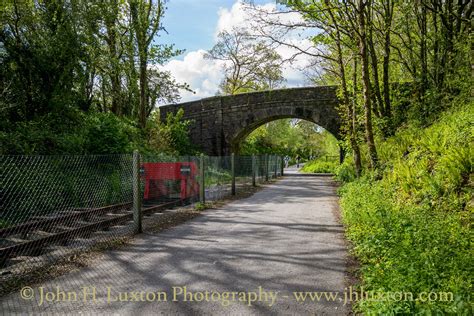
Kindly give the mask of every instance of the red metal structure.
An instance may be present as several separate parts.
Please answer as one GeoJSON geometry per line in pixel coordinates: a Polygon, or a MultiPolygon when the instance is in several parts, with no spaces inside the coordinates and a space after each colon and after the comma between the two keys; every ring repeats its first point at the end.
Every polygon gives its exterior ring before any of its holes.
{"type": "Polygon", "coordinates": [[[145,180],[144,196],[144,200],[154,200],[162,198],[170,198],[179,191],[179,196],[181,200],[183,200],[197,196],[199,193],[199,184],[197,180],[198,170],[196,163],[192,162],[178,162],[174,163],[168,162],[161,162],[157,163],[142,163],[142,176],[145,180]]]}

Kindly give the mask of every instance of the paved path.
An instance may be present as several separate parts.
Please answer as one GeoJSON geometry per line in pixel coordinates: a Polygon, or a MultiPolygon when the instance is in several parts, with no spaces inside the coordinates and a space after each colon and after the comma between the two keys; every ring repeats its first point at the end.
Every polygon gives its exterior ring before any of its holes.
{"type": "Polygon", "coordinates": [[[218,210],[210,210],[191,221],[159,234],[145,234],[138,236],[130,247],[106,253],[97,265],[63,276],[44,285],[45,291],[50,291],[62,302],[45,302],[39,307],[39,289],[35,286],[36,300],[22,300],[17,292],[1,300],[2,313],[72,313],[129,314],[240,315],[261,314],[346,315],[349,308],[344,306],[341,301],[329,302],[324,297],[318,302],[313,302],[309,299],[304,303],[298,303],[294,297],[293,291],[343,291],[345,287],[345,261],[346,251],[343,240],[343,228],[335,219],[337,204],[335,189],[329,177],[301,177],[292,175],[278,181],[248,198],[233,202],[218,210]],[[122,296],[126,300],[150,300],[143,302],[111,302],[119,297],[119,292],[127,293],[144,290],[145,294],[122,296]],[[178,302],[173,302],[173,291],[180,293],[186,287],[188,300],[192,298],[195,302],[184,302],[183,293],[177,295],[178,302]],[[84,286],[90,293],[96,287],[96,298],[94,302],[92,294],[84,295],[84,286]],[[74,301],[74,294],[57,294],[57,285],[60,291],[76,293],[78,301],[74,301]],[[107,298],[107,286],[111,288],[107,298]]]}

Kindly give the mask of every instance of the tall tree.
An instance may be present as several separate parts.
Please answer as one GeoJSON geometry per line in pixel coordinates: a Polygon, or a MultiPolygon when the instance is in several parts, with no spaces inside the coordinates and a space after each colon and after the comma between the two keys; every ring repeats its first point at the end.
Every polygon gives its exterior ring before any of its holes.
{"type": "Polygon", "coordinates": [[[206,58],[217,60],[224,62],[225,77],[221,85],[221,89],[222,93],[231,95],[244,92],[269,89],[273,89],[279,87],[283,81],[281,66],[282,60],[278,53],[264,42],[256,40],[256,38],[250,35],[245,31],[241,29],[233,29],[232,32],[224,31],[219,34],[217,44],[207,53],[206,58]]]}
{"type": "Polygon", "coordinates": [[[139,121],[142,128],[158,103],[173,102],[179,99],[179,90],[188,87],[175,81],[169,73],[159,68],[170,58],[182,52],[170,46],[156,45],[163,9],[163,1],[138,1],[108,0],[104,1],[68,0],[41,0],[29,1],[5,0],[0,6],[0,137],[9,141],[7,152],[18,153],[51,153],[57,150],[80,152],[85,146],[87,133],[70,137],[74,127],[87,129],[88,124],[103,124],[104,120],[125,129],[130,119],[139,121]],[[110,112],[96,117],[97,112],[110,112]],[[127,116],[124,121],[115,116],[127,116]],[[9,135],[18,135],[19,142],[16,138],[9,135]]]}
{"type": "MultiPolygon", "coordinates": [[[[351,148],[353,153],[354,165],[357,177],[360,176],[362,167],[361,163],[360,150],[357,140],[357,126],[355,125],[356,117],[355,105],[350,100],[350,96],[347,83],[346,69],[345,68],[343,49],[342,34],[340,23],[333,12],[334,8],[329,1],[325,1],[325,5],[335,32],[328,32],[335,42],[337,61],[341,83],[341,86],[343,94],[344,106],[346,110],[348,131],[351,148]]],[[[354,66],[354,74],[357,70],[356,64],[354,66]]],[[[354,62],[356,63],[357,58],[354,58],[354,62]]],[[[354,85],[355,87],[356,80],[354,80],[354,85]]]]}
{"type": "Polygon", "coordinates": [[[106,8],[103,13],[105,28],[105,32],[104,36],[108,49],[108,58],[110,66],[108,70],[111,84],[111,112],[117,115],[121,115],[123,110],[121,102],[122,98],[121,93],[121,65],[120,61],[122,56],[123,44],[122,35],[119,28],[119,5],[118,0],[110,0],[103,4],[106,8]]]}
{"type": "Polygon", "coordinates": [[[351,133],[359,129],[359,122],[356,117],[358,107],[356,101],[361,99],[364,116],[365,139],[371,168],[377,167],[377,153],[374,134],[380,132],[381,136],[386,135],[409,116],[427,122],[447,103],[442,100],[456,93],[469,91],[472,80],[472,60],[470,56],[471,49],[469,35],[472,30],[471,20],[474,5],[472,1],[464,0],[445,1],[441,0],[412,0],[402,1],[356,0],[346,1],[324,0],[287,0],[286,4],[289,9],[277,12],[281,7],[271,12],[261,7],[249,5],[255,13],[254,18],[261,26],[253,27],[259,35],[279,45],[283,45],[295,51],[295,56],[302,54],[313,57],[318,68],[325,82],[340,84],[347,121],[353,123],[346,130],[351,143],[351,133]],[[409,82],[413,93],[413,101],[410,108],[392,108],[392,90],[397,93],[409,86],[392,86],[396,82],[409,82]],[[319,33],[308,38],[314,43],[314,47],[307,47],[288,40],[286,35],[294,30],[316,29],[319,33]],[[344,91],[348,85],[347,68],[353,72],[353,94],[349,107],[344,91]],[[285,19],[285,16],[294,16],[295,11],[300,13],[304,20],[285,19]]]}
{"type": "MultiPolygon", "coordinates": [[[[379,81],[379,69],[378,71],[379,63],[374,37],[374,23],[370,23],[367,28],[368,28],[367,41],[369,56],[370,63],[372,71],[373,78],[371,88],[373,95],[373,102],[372,100],[373,108],[373,112],[376,116],[381,117],[383,113],[384,106],[381,93],[379,81]]],[[[374,10],[369,6],[367,10],[367,15],[368,21],[374,21],[373,17],[374,15],[374,10]]]]}
{"type": "Polygon", "coordinates": [[[383,9],[382,15],[383,17],[383,80],[383,89],[384,107],[383,111],[385,116],[389,118],[391,117],[390,85],[390,54],[392,22],[393,18],[394,6],[394,0],[388,0],[382,1],[383,9]]]}
{"type": "Polygon", "coordinates": [[[150,49],[154,38],[158,31],[162,29],[161,20],[164,13],[164,0],[129,0],[130,16],[133,30],[137,46],[139,65],[140,97],[138,114],[139,124],[143,129],[146,125],[147,109],[149,104],[148,83],[148,76],[147,74],[148,64],[150,60],[150,49]]]}
{"type": "Polygon", "coordinates": [[[359,52],[361,59],[361,68],[365,119],[365,133],[369,156],[369,159],[371,168],[376,168],[378,159],[377,154],[373,132],[372,117],[371,92],[369,65],[369,58],[367,32],[368,23],[367,19],[369,16],[368,11],[371,1],[369,0],[358,0],[357,6],[353,4],[353,8],[355,9],[357,16],[358,29],[356,33],[358,36],[359,48],[359,52]]]}

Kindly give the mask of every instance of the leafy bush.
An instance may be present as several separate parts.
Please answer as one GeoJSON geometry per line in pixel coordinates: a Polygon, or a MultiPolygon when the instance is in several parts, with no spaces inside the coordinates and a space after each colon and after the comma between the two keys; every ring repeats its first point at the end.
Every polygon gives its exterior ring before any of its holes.
{"type": "MultiPolygon", "coordinates": [[[[340,190],[343,219],[347,227],[347,235],[354,245],[353,251],[362,264],[361,270],[362,284],[365,291],[412,292],[415,299],[420,292],[453,292],[453,301],[360,301],[355,308],[360,312],[371,314],[469,314],[473,307],[469,297],[472,290],[472,246],[470,242],[471,230],[473,187],[474,133],[472,127],[474,120],[474,106],[472,102],[450,113],[445,113],[444,117],[430,127],[423,129],[407,127],[379,145],[382,169],[379,173],[369,172],[359,179],[344,185],[340,190]]],[[[339,178],[349,180],[346,167],[340,167],[337,171],[339,178]]]]}
{"type": "Polygon", "coordinates": [[[181,120],[183,115],[182,111],[168,117],[166,122],[160,122],[158,112],[153,113],[149,119],[147,128],[141,131],[136,122],[126,117],[119,117],[109,112],[103,113],[92,112],[86,113],[72,109],[61,113],[52,113],[27,121],[22,121],[9,124],[5,121],[0,123],[0,154],[27,154],[31,155],[44,154],[48,155],[61,154],[117,154],[130,153],[135,149],[139,149],[142,153],[151,155],[164,154],[178,155],[182,154],[192,154],[196,152],[189,139],[187,130],[189,122],[181,120]]]}
{"type": "Polygon", "coordinates": [[[321,158],[307,162],[301,169],[302,172],[309,173],[334,173],[339,164],[339,163],[333,160],[331,160],[327,161],[325,157],[321,157],[321,158]]]}
{"type": "Polygon", "coordinates": [[[184,112],[181,108],[176,114],[169,113],[165,122],[161,122],[159,112],[155,112],[149,117],[146,133],[146,141],[145,152],[152,154],[157,154],[164,153],[176,156],[183,155],[196,155],[198,152],[196,146],[191,143],[188,133],[190,121],[183,119],[184,112]]]}
{"type": "Polygon", "coordinates": [[[132,122],[123,118],[121,119],[111,113],[98,113],[86,117],[84,129],[84,150],[86,153],[101,154],[128,153],[138,146],[138,140],[141,136],[137,127],[133,126],[132,122]]]}
{"type": "Polygon", "coordinates": [[[346,157],[343,162],[343,163],[337,166],[334,171],[335,175],[335,179],[341,182],[350,182],[354,180],[356,178],[356,174],[353,161],[352,158],[350,158],[346,157]]]}
{"type": "Polygon", "coordinates": [[[96,154],[129,153],[134,149],[141,147],[144,138],[142,134],[132,121],[125,118],[120,118],[110,113],[87,113],[71,110],[60,114],[48,114],[29,121],[16,122],[5,128],[5,132],[0,135],[0,140],[3,144],[0,154],[44,154],[48,155],[59,154],[96,154]]]}

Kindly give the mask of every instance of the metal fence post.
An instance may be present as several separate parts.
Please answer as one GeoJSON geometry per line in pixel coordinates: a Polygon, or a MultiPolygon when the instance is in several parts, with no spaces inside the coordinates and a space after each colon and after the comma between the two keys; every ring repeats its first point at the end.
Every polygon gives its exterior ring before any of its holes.
{"type": "Polygon", "coordinates": [[[268,183],[269,177],[269,155],[267,154],[265,154],[265,181],[267,181],[268,183]]]}
{"type": "Polygon", "coordinates": [[[135,233],[142,233],[142,220],[141,205],[142,199],[140,183],[140,155],[137,149],[133,153],[133,215],[134,227],[135,233]]]}
{"type": "Polygon", "coordinates": [[[235,174],[235,155],[233,152],[231,155],[231,169],[232,183],[231,194],[234,195],[236,194],[235,174]]]}
{"type": "Polygon", "coordinates": [[[274,178],[277,178],[278,176],[278,158],[277,160],[278,156],[276,155],[274,155],[274,178]]]}
{"type": "Polygon", "coordinates": [[[284,176],[284,169],[285,163],[283,155],[281,158],[281,176],[284,176]]]}
{"type": "Polygon", "coordinates": [[[256,160],[255,155],[252,155],[252,186],[256,187],[256,160]]]}
{"type": "Polygon", "coordinates": [[[200,176],[199,191],[200,201],[201,203],[205,203],[205,172],[204,167],[205,169],[204,158],[204,154],[201,154],[200,159],[200,176]]]}

